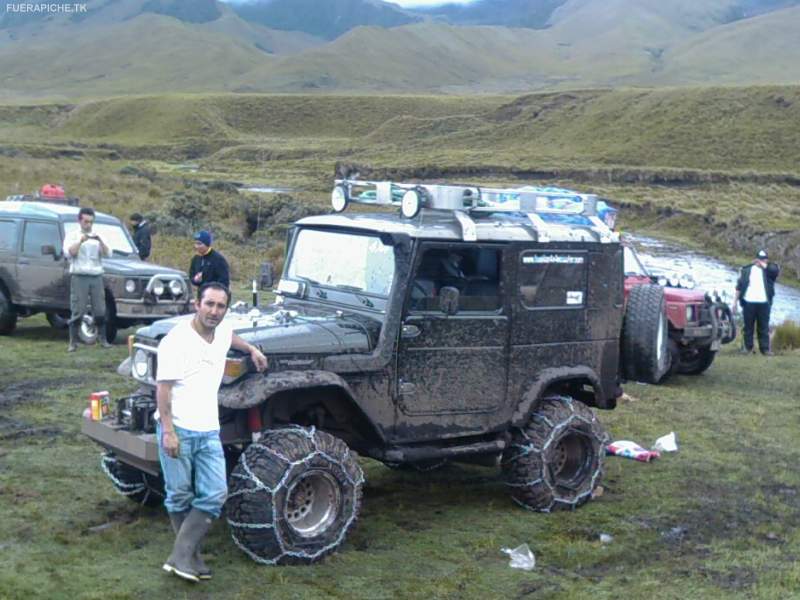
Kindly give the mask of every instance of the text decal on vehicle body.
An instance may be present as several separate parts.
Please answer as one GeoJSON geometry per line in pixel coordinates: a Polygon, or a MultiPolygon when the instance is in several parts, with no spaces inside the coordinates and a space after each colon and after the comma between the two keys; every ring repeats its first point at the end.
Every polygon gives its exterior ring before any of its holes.
{"type": "Polygon", "coordinates": [[[584,264],[584,256],[545,254],[537,254],[535,255],[527,255],[522,257],[523,264],[584,264]]]}

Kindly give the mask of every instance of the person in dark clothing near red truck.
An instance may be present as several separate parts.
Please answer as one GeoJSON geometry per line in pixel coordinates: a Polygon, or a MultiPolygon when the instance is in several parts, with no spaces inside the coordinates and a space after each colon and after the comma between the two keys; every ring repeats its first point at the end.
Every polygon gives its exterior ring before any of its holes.
{"type": "Polygon", "coordinates": [[[206,230],[202,230],[194,235],[194,246],[196,254],[191,260],[189,275],[192,284],[198,287],[213,282],[219,283],[228,288],[230,281],[228,264],[224,256],[212,248],[212,235],[206,230]]]}
{"type": "Polygon", "coordinates": [[[744,326],[743,339],[744,347],[742,352],[748,354],[754,351],[754,328],[757,327],[759,351],[768,357],[773,354],[770,348],[769,333],[769,323],[771,307],[775,291],[774,286],[780,271],[779,266],[775,263],[769,262],[768,255],[765,250],[760,250],[753,263],[742,268],[736,286],[736,301],[733,306],[735,311],[737,302],[742,306],[744,326]]]}

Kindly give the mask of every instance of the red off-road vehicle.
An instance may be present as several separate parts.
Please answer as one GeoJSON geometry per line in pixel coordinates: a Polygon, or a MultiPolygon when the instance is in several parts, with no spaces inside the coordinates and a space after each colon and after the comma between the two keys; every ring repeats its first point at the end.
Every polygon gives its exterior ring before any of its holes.
{"type": "Polygon", "coordinates": [[[709,368],[722,344],[730,343],[736,338],[736,329],[730,307],[717,296],[695,288],[691,277],[657,277],[647,270],[632,247],[624,246],[624,288],[626,303],[622,339],[622,371],[627,379],[655,383],[674,373],[697,375],[709,368]]]}

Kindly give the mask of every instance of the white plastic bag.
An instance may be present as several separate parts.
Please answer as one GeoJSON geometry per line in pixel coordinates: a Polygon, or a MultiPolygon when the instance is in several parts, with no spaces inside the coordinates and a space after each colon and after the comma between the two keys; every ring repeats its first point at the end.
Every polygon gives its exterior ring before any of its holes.
{"type": "Polygon", "coordinates": [[[674,452],[678,451],[678,448],[676,436],[674,432],[670,432],[670,433],[657,439],[654,444],[653,449],[659,452],[674,452]]]}
{"type": "Polygon", "coordinates": [[[501,548],[501,552],[508,554],[511,559],[509,565],[512,568],[522,569],[528,571],[532,571],[535,566],[535,557],[527,544],[523,544],[512,550],[508,548],[501,548]]]}

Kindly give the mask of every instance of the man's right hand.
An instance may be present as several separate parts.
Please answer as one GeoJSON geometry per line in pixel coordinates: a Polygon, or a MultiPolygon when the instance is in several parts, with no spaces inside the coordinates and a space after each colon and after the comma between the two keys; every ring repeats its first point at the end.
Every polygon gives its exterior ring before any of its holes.
{"type": "Polygon", "coordinates": [[[173,458],[177,458],[179,455],[179,440],[174,430],[172,431],[163,431],[161,443],[164,450],[167,455],[173,458]]]}

